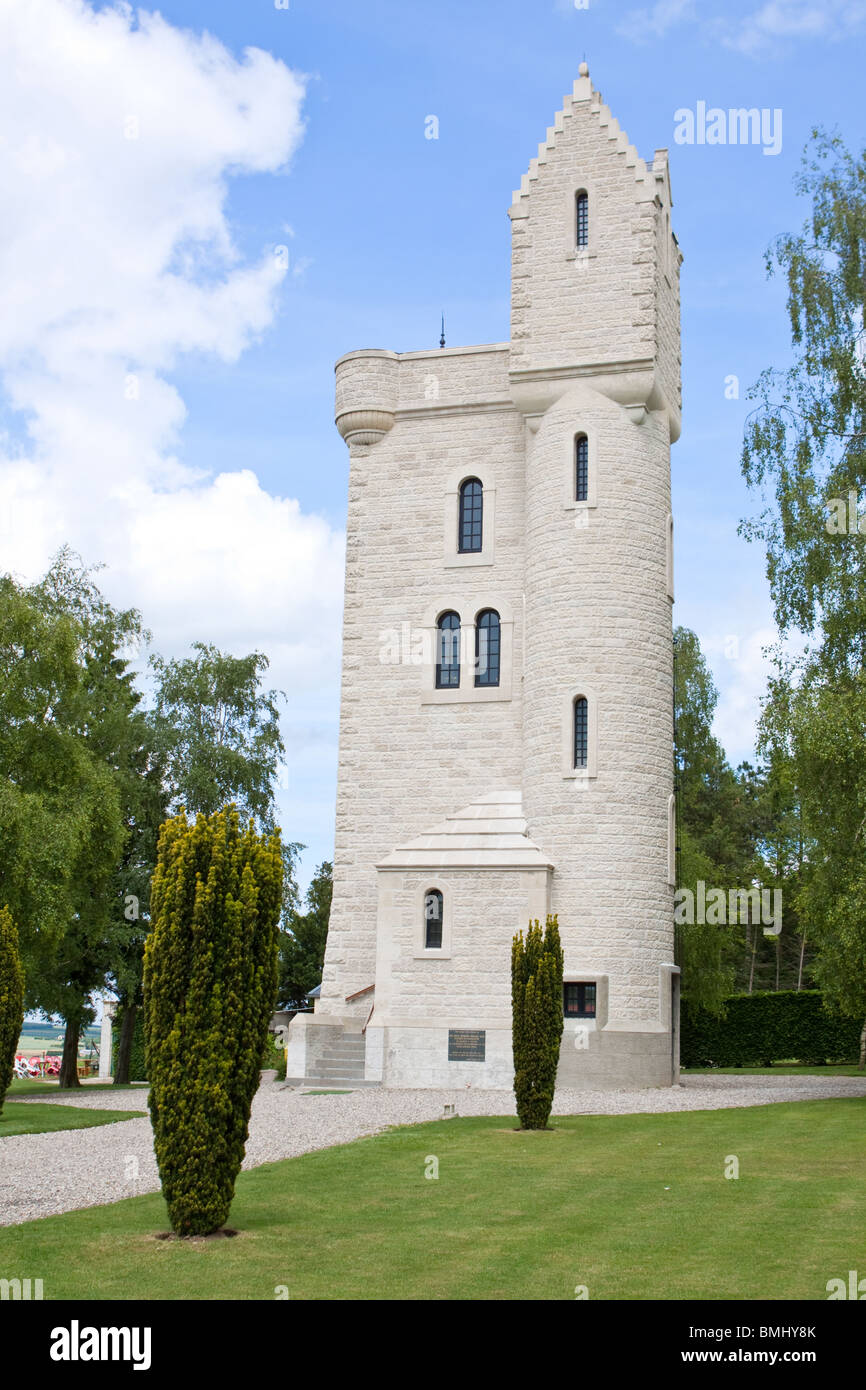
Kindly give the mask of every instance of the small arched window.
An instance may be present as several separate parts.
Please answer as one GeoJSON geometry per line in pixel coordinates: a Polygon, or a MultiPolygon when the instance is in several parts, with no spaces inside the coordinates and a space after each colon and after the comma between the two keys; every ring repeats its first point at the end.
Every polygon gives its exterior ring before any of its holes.
{"type": "Polygon", "coordinates": [[[440,617],[437,626],[437,643],[436,688],[443,689],[460,687],[460,637],[461,625],[459,615],[455,612],[447,612],[440,617]]]}
{"type": "Polygon", "coordinates": [[[443,936],[443,894],[438,890],[430,890],[425,894],[424,903],[424,937],[425,949],[441,949],[443,936]]]}
{"type": "Polygon", "coordinates": [[[573,720],[574,736],[573,747],[574,745],[573,764],[575,769],[586,769],[588,765],[588,702],[585,697],[581,696],[575,699],[573,720]]]}
{"type": "Polygon", "coordinates": [[[458,545],[459,553],[473,553],[482,551],[483,515],[483,484],[476,478],[469,478],[461,484],[459,492],[459,522],[458,545]]]}
{"type": "Polygon", "coordinates": [[[475,687],[500,686],[501,627],[499,614],[495,610],[489,609],[477,614],[475,630],[475,687]]]}
{"type": "Polygon", "coordinates": [[[588,194],[584,191],[579,191],[576,195],[576,247],[585,248],[589,243],[589,225],[588,194]]]}
{"type": "Polygon", "coordinates": [[[575,501],[584,502],[588,501],[589,467],[589,448],[588,439],[585,434],[578,434],[575,439],[575,501]]]}

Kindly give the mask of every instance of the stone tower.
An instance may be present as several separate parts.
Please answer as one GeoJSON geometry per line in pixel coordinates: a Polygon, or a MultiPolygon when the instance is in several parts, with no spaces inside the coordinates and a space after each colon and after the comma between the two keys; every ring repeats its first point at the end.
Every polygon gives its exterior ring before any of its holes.
{"type": "Polygon", "coordinates": [[[404,353],[373,349],[350,353],[337,363],[337,425],[350,450],[350,473],[334,896],[323,983],[314,1015],[298,1015],[290,1030],[288,1076],[411,1086],[511,1086],[510,951],[512,935],[532,918],[558,913],[565,957],[564,1027],[558,1085],[591,1088],[671,1084],[678,1070],[678,971],[673,963],[672,542],[669,451],[680,424],[679,250],[671,229],[671,195],[666,151],[645,164],[603,102],[584,66],[512,202],[512,342],[404,353]]]}

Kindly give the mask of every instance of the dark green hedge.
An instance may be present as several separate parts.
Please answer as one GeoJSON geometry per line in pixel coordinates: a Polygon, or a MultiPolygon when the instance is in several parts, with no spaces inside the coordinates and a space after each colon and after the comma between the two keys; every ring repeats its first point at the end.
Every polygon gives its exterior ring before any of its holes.
{"type": "Polygon", "coordinates": [[[726,1002],[726,1016],[720,1020],[702,1011],[694,1013],[684,1006],[681,1023],[681,1065],[685,1067],[765,1066],[788,1059],[811,1065],[830,1063],[857,1063],[859,1055],[859,1039],[862,1021],[832,1015],[825,1011],[819,991],[781,991],[732,996],[726,1002]]]}
{"type": "MultiPolygon", "coordinates": [[[[137,1013],[130,1056],[129,1082],[147,1081],[143,1020],[143,1012],[140,1007],[137,1013]]],[[[116,1072],[117,1052],[120,1035],[120,1025],[123,1011],[119,1010],[113,1024],[112,1075],[116,1072]]]]}

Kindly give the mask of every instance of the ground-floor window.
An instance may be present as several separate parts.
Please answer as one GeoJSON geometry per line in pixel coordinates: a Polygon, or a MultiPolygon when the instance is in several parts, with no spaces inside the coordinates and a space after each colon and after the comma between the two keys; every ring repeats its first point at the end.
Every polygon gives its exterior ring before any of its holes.
{"type": "Polygon", "coordinates": [[[594,1019],[596,1015],[596,983],[579,983],[565,982],[564,987],[564,1017],[569,1018],[587,1018],[594,1019]]]}

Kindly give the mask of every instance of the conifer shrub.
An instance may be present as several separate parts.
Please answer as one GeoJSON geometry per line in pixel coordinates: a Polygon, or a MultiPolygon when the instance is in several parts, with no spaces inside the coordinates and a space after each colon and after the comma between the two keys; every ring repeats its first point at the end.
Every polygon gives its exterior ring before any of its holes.
{"type": "Polygon", "coordinates": [[[0,909],[0,1111],[14,1074],[14,1063],[24,1018],[24,978],[20,957],[18,931],[7,906],[0,909]]]}
{"type": "Polygon", "coordinates": [[[152,929],[146,944],[144,968],[144,1021],[149,1100],[159,1172],[173,1230],[181,1236],[208,1235],[226,1223],[244,1153],[252,1101],[259,1083],[261,1059],[277,991],[277,938],[283,871],[278,834],[262,838],[251,823],[242,831],[233,805],[210,817],[200,815],[192,827],[183,813],[162,825],[151,892],[152,929]]]}
{"type": "Polygon", "coordinates": [[[546,1129],[553,1101],[563,1025],[563,954],[560,941],[557,917],[548,915],[543,932],[538,920],[529,925],[525,939],[522,932],[514,936],[512,950],[512,997],[514,1088],[520,1125],[524,1129],[546,1129]]]}

